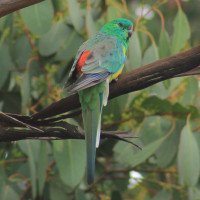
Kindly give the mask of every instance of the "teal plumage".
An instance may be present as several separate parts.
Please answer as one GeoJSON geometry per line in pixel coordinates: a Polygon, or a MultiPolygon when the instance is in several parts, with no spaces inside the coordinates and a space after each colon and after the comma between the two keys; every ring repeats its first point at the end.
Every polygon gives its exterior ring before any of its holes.
{"type": "Polygon", "coordinates": [[[102,107],[106,105],[108,97],[109,91],[109,82],[113,79],[117,78],[122,71],[126,58],[125,54],[128,46],[128,42],[131,35],[132,35],[133,25],[129,20],[120,18],[112,21],[103,26],[99,33],[94,36],[82,44],[78,51],[74,62],[67,82],[65,87],[68,87],[68,92],[78,92],[82,110],[83,121],[85,133],[86,140],[87,158],[87,178],[88,184],[93,183],[94,179],[95,159],[96,151],[96,147],[98,147],[100,138],[101,123],[101,119],[102,107]]]}

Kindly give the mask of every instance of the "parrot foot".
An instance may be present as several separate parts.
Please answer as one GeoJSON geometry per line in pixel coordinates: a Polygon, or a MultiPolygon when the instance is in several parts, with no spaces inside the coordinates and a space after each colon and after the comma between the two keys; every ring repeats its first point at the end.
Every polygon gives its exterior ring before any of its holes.
{"type": "Polygon", "coordinates": [[[118,80],[118,76],[116,79],[112,79],[114,80],[112,81],[116,83],[118,80]]]}

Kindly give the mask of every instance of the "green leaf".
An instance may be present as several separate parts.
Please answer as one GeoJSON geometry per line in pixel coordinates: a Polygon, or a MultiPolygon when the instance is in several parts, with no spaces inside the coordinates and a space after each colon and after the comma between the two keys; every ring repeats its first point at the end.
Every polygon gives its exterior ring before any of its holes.
{"type": "Polygon", "coordinates": [[[140,138],[142,142],[146,145],[153,142],[154,141],[160,138],[161,138],[167,134],[170,130],[172,126],[172,125],[171,121],[159,116],[151,116],[146,119],[142,125],[142,126],[139,131],[138,135],[140,135],[140,138]]]}
{"type": "Polygon", "coordinates": [[[75,28],[78,32],[82,32],[83,30],[84,24],[84,20],[82,10],[81,11],[80,6],[77,1],[78,0],[68,0],[69,11],[70,17],[75,28]]]}
{"type": "Polygon", "coordinates": [[[27,63],[30,57],[31,57],[32,49],[29,41],[27,35],[22,35],[21,37],[17,38],[16,42],[14,44],[13,54],[14,60],[18,68],[19,67],[26,67],[27,65],[27,63]]]}
{"type": "Polygon", "coordinates": [[[107,8],[106,13],[107,11],[107,20],[109,21],[113,20],[117,18],[117,13],[115,7],[111,5],[110,4],[107,8]]]}
{"type": "Polygon", "coordinates": [[[97,33],[98,32],[91,12],[91,8],[90,10],[87,10],[86,19],[86,24],[89,36],[90,37],[91,37],[97,33]]]}
{"type": "Polygon", "coordinates": [[[149,111],[152,114],[167,113],[171,112],[172,108],[171,102],[167,101],[169,100],[158,98],[160,97],[155,96],[151,96],[146,99],[145,100],[142,104],[141,106],[145,109],[149,111]]]}
{"type": "Polygon", "coordinates": [[[16,191],[9,185],[5,185],[3,191],[3,192],[4,193],[0,194],[1,200],[6,200],[19,199],[20,198],[16,191]]]}
{"type": "Polygon", "coordinates": [[[139,39],[138,34],[137,32],[134,32],[133,35],[130,40],[129,49],[129,61],[130,69],[134,69],[139,67],[141,66],[142,56],[142,52],[139,39]]]}
{"type": "Polygon", "coordinates": [[[59,61],[68,61],[74,57],[75,57],[76,54],[80,46],[83,42],[83,38],[78,34],[77,33],[74,29],[69,28],[68,36],[64,43],[59,49],[57,52],[56,57],[55,55],[54,60],[59,61]]]}
{"type": "Polygon", "coordinates": [[[6,80],[9,74],[9,70],[10,68],[14,68],[14,66],[11,60],[11,58],[9,54],[9,50],[5,43],[1,43],[3,44],[0,44],[0,88],[2,87],[6,80]]]}
{"type": "MultiPolygon", "coordinates": [[[[128,95],[124,95],[122,96],[121,96],[115,99],[113,99],[110,101],[109,102],[109,106],[104,107],[103,111],[103,115],[102,120],[105,125],[121,119],[122,117],[121,112],[122,114],[122,112],[125,107],[126,103],[128,99],[128,95]],[[122,101],[123,103],[123,104],[121,103],[122,101]],[[116,109],[117,108],[119,109],[116,109]]],[[[114,127],[114,126],[112,126],[111,128],[113,131],[114,127]]],[[[119,126],[117,124],[117,126],[115,128],[119,126]]]]}
{"type": "Polygon", "coordinates": [[[159,147],[162,143],[164,141],[165,137],[163,137],[150,143],[143,148],[143,149],[136,152],[134,150],[132,145],[130,144],[127,145],[126,143],[122,142],[118,142],[116,146],[115,144],[114,151],[115,155],[115,159],[119,162],[128,166],[134,167],[142,163],[150,157],[159,147]]]}
{"type": "Polygon", "coordinates": [[[188,78],[186,89],[183,96],[183,100],[182,102],[184,105],[189,104],[194,104],[197,98],[198,92],[198,82],[196,78],[192,76],[188,78]]]}
{"type": "Polygon", "coordinates": [[[159,41],[159,55],[160,59],[163,58],[168,57],[170,54],[169,37],[167,32],[165,31],[167,30],[162,29],[161,30],[159,41]]]}
{"type": "Polygon", "coordinates": [[[178,147],[178,145],[177,145],[180,139],[180,133],[183,127],[182,121],[176,121],[176,123],[175,127],[173,131],[166,139],[158,149],[156,153],[157,159],[157,163],[159,167],[164,168],[168,167],[176,155],[178,147]]]}
{"type": "Polygon", "coordinates": [[[21,14],[23,20],[25,24],[31,32],[35,33],[33,34],[41,35],[47,32],[48,32],[51,27],[52,22],[53,18],[53,8],[50,0],[45,0],[45,1],[22,9],[21,14]]]}
{"type": "Polygon", "coordinates": [[[69,36],[71,31],[70,30],[64,23],[60,22],[55,24],[51,27],[51,28],[49,32],[42,37],[39,42],[39,50],[40,54],[44,56],[48,56],[56,52],[63,44],[67,39],[68,41],[68,36],[69,36]]]}
{"type": "Polygon", "coordinates": [[[184,180],[183,181],[181,181],[182,186],[184,181],[188,186],[193,186],[197,184],[199,178],[200,164],[200,158],[198,146],[193,134],[191,130],[190,124],[187,124],[183,129],[181,133],[181,137],[179,146],[178,157],[178,164],[179,174],[180,180],[184,180]]]}
{"type": "Polygon", "coordinates": [[[46,175],[46,171],[47,159],[47,145],[46,141],[40,141],[40,146],[39,150],[40,154],[38,155],[37,164],[37,169],[38,185],[38,191],[40,195],[42,195],[44,187],[46,175]]]}
{"type": "Polygon", "coordinates": [[[86,158],[85,142],[77,140],[78,141],[73,140],[69,140],[67,141],[61,141],[64,143],[62,151],[57,151],[57,147],[56,146],[61,142],[59,141],[54,141],[53,145],[54,153],[55,158],[61,180],[65,183],[71,187],[75,186],[80,182],[84,175],[85,174],[86,158]]]}
{"type": "Polygon", "coordinates": [[[185,45],[187,41],[190,37],[190,29],[189,24],[187,18],[187,17],[183,11],[179,7],[178,12],[173,23],[174,29],[172,44],[172,46],[171,50],[172,54],[178,53],[185,45]]]}
{"type": "Polygon", "coordinates": [[[162,190],[158,192],[152,199],[153,200],[162,200],[160,199],[165,200],[171,200],[172,196],[171,192],[164,190],[162,190]]]}
{"type": "Polygon", "coordinates": [[[86,195],[82,190],[78,189],[76,189],[76,194],[75,192],[76,198],[76,200],[87,200],[86,195]]]}
{"type": "Polygon", "coordinates": [[[22,150],[28,157],[29,168],[30,170],[31,181],[32,197],[35,198],[37,194],[36,179],[36,162],[35,162],[38,158],[38,152],[39,148],[35,145],[37,145],[38,141],[31,141],[25,140],[27,141],[19,141],[18,144],[19,146],[22,150]]]}
{"type": "Polygon", "coordinates": [[[151,47],[148,47],[144,54],[143,60],[142,61],[142,65],[146,65],[151,63],[159,59],[158,52],[158,48],[153,45],[149,46],[151,47]]]}
{"type": "Polygon", "coordinates": [[[65,186],[67,185],[61,184],[63,183],[58,180],[60,179],[53,179],[50,183],[49,191],[50,193],[50,200],[54,200],[57,199],[62,200],[66,200],[71,199],[72,190],[71,192],[69,189],[65,186]]]}
{"type": "Polygon", "coordinates": [[[21,88],[22,104],[22,110],[24,113],[27,108],[28,106],[28,101],[30,97],[31,93],[31,82],[30,71],[28,68],[24,74],[23,78],[22,79],[22,84],[20,90],[21,88]]]}

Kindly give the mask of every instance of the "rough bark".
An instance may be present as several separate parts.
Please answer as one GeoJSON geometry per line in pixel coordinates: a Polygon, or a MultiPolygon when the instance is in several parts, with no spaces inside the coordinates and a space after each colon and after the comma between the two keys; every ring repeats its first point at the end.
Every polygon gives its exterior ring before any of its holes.
{"type": "Polygon", "coordinates": [[[27,7],[34,4],[44,1],[45,0],[0,0],[0,17],[2,17],[22,8],[27,7]]]}

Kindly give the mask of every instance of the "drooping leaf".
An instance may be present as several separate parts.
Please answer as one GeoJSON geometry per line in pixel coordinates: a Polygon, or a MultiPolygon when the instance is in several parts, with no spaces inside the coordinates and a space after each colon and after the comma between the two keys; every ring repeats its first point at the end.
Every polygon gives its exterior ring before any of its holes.
{"type": "Polygon", "coordinates": [[[53,18],[53,8],[51,2],[51,0],[45,0],[45,1],[22,9],[21,14],[23,20],[26,25],[30,31],[37,35],[41,35],[47,32],[48,32],[51,27],[52,22],[53,18]]]}
{"type": "Polygon", "coordinates": [[[115,7],[112,5],[111,5],[107,7],[107,15],[108,21],[109,21],[113,20],[117,18],[117,13],[115,7]]]}
{"type": "Polygon", "coordinates": [[[76,194],[75,192],[76,198],[76,200],[87,200],[86,195],[82,190],[78,189],[76,189],[76,194]]]}
{"type": "Polygon", "coordinates": [[[182,101],[184,105],[189,104],[194,104],[196,100],[198,93],[198,82],[196,78],[192,76],[188,78],[186,89],[183,96],[183,101],[182,101]]]}
{"type": "Polygon", "coordinates": [[[97,33],[98,31],[96,27],[95,22],[92,15],[91,10],[91,9],[87,11],[86,18],[86,23],[89,36],[90,37],[91,37],[97,33]]]}
{"type": "Polygon", "coordinates": [[[46,175],[46,171],[47,159],[47,146],[46,141],[42,141],[41,140],[40,145],[39,151],[40,153],[38,157],[37,164],[36,168],[37,168],[38,185],[38,191],[40,195],[42,195],[44,187],[46,175]]]}
{"type": "Polygon", "coordinates": [[[164,141],[165,137],[163,137],[157,140],[150,143],[140,150],[136,152],[135,152],[133,148],[135,148],[130,144],[125,144],[121,142],[118,142],[116,146],[115,144],[114,150],[115,154],[115,159],[119,162],[128,166],[134,167],[146,161],[159,147],[162,143],[164,141]]]}
{"type": "Polygon", "coordinates": [[[62,200],[69,200],[67,199],[71,200],[72,199],[71,196],[72,191],[65,185],[56,177],[54,175],[54,178],[52,178],[50,184],[49,189],[50,194],[48,199],[53,200],[57,199],[62,200]]]}
{"type": "Polygon", "coordinates": [[[55,24],[54,24],[51,28],[49,32],[44,35],[41,38],[39,42],[39,50],[40,54],[44,56],[48,56],[52,54],[56,53],[57,50],[63,45],[70,35],[70,29],[64,23],[60,22],[55,24]]]}
{"type": "Polygon", "coordinates": [[[155,61],[159,58],[158,52],[158,48],[156,46],[152,45],[149,47],[148,47],[144,54],[143,60],[142,61],[142,65],[146,65],[155,61]]]}
{"type": "Polygon", "coordinates": [[[16,191],[9,185],[5,185],[3,191],[4,192],[0,194],[0,196],[2,200],[13,199],[19,199],[20,198],[16,191]]]}
{"type": "Polygon", "coordinates": [[[167,34],[166,30],[162,29],[161,30],[159,41],[159,55],[160,59],[163,58],[164,58],[170,55],[170,50],[169,39],[168,32],[167,34]]]}
{"type": "Polygon", "coordinates": [[[191,129],[190,124],[187,124],[183,129],[181,133],[178,155],[178,166],[180,179],[181,181],[182,179],[181,184],[187,183],[186,184],[190,186],[194,186],[198,181],[200,168],[200,158],[198,146],[195,139],[191,129]]]}
{"type": "Polygon", "coordinates": [[[14,66],[11,60],[11,58],[9,54],[9,50],[5,43],[1,43],[0,46],[0,62],[1,60],[0,65],[0,88],[2,87],[6,80],[9,74],[9,70],[10,68],[14,68],[14,66]]]}
{"type": "Polygon", "coordinates": [[[180,133],[183,127],[183,124],[181,120],[177,122],[176,121],[175,127],[173,131],[166,139],[158,149],[156,153],[157,159],[157,163],[161,168],[165,168],[169,166],[169,165],[172,161],[177,153],[178,145],[177,145],[180,139],[180,133]]]}
{"type": "Polygon", "coordinates": [[[75,57],[76,54],[80,46],[83,42],[83,39],[76,31],[69,28],[68,37],[67,35],[67,40],[65,40],[64,44],[61,46],[57,52],[56,57],[55,55],[54,60],[59,61],[68,61],[74,57],[75,57]]]}
{"type": "Polygon", "coordinates": [[[39,149],[36,145],[37,145],[38,141],[31,141],[28,140],[24,141],[19,141],[18,144],[19,146],[22,150],[28,157],[29,168],[30,172],[31,181],[32,197],[35,198],[37,194],[36,175],[36,159],[38,159],[38,153],[37,153],[39,149]]]}
{"type": "Polygon", "coordinates": [[[30,43],[27,36],[26,35],[22,35],[22,36],[18,38],[14,44],[13,54],[14,60],[17,66],[18,67],[19,67],[23,68],[27,66],[27,63],[29,59],[31,56],[32,51],[30,43]]]}
{"type": "MultiPolygon", "coordinates": [[[[54,154],[60,177],[63,182],[71,187],[73,187],[79,183],[83,177],[83,176],[85,172],[86,160],[86,156],[85,143],[82,141],[76,140],[78,141],[71,140],[67,140],[69,141],[60,141],[64,143],[62,151],[57,151],[56,149],[58,148],[54,148],[54,154]]],[[[55,141],[53,145],[53,147],[61,142],[59,141],[55,141]]]]}
{"type": "Polygon", "coordinates": [[[159,97],[155,96],[151,96],[149,97],[143,102],[142,107],[146,109],[153,114],[160,113],[167,113],[171,112],[172,108],[172,106],[170,102],[168,100],[164,99],[160,99],[159,97]]]}
{"type": "Polygon", "coordinates": [[[28,101],[30,97],[31,91],[31,78],[29,69],[27,69],[22,79],[21,91],[22,101],[22,110],[23,112],[27,109],[28,105],[28,101]]]}
{"type": "Polygon", "coordinates": [[[70,0],[68,1],[69,11],[70,17],[73,24],[75,28],[78,32],[82,32],[83,31],[84,21],[82,10],[81,11],[80,6],[77,1],[78,0],[70,0]]]}
{"type": "Polygon", "coordinates": [[[138,38],[138,33],[136,32],[134,32],[130,40],[129,49],[129,61],[130,69],[134,69],[139,67],[141,66],[142,56],[142,51],[140,45],[139,36],[138,38]]]}
{"type": "Polygon", "coordinates": [[[184,46],[188,39],[189,39],[190,35],[190,29],[188,21],[186,16],[182,9],[179,8],[177,14],[173,23],[174,29],[172,44],[171,50],[172,54],[178,53],[184,46]]]}
{"type": "Polygon", "coordinates": [[[165,200],[169,200],[173,197],[172,196],[171,192],[170,192],[166,190],[162,190],[158,192],[152,199],[153,200],[162,200],[160,199],[165,200]]]}

